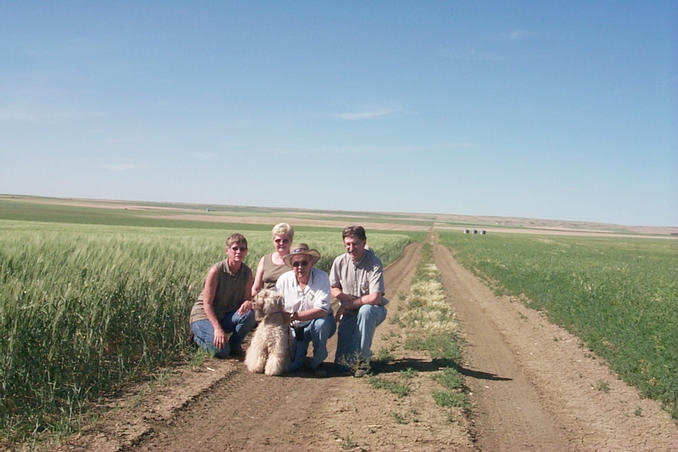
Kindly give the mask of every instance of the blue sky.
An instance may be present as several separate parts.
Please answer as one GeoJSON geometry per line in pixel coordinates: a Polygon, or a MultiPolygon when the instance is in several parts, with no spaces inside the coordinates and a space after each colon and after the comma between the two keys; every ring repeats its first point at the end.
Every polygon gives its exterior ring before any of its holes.
{"type": "Polygon", "coordinates": [[[21,1],[0,3],[0,193],[348,210],[426,212],[598,221],[631,225],[678,225],[678,1],[386,2],[21,1]]]}

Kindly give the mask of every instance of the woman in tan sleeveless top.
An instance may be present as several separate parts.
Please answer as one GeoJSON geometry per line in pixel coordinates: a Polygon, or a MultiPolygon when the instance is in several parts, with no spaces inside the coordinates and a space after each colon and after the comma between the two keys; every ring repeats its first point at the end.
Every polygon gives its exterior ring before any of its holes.
{"type": "Polygon", "coordinates": [[[279,223],[273,227],[272,232],[274,252],[263,256],[258,264],[252,289],[252,297],[263,288],[274,289],[279,276],[290,270],[285,264],[283,260],[284,256],[290,253],[290,247],[294,234],[294,230],[292,226],[286,223],[279,223]]]}
{"type": "Polygon", "coordinates": [[[226,241],[226,259],[212,266],[206,276],[203,290],[192,308],[189,321],[194,340],[198,345],[218,358],[224,358],[230,355],[243,356],[242,341],[255,325],[255,317],[249,297],[253,281],[251,269],[244,263],[247,253],[247,240],[242,234],[234,233],[226,241]]]}

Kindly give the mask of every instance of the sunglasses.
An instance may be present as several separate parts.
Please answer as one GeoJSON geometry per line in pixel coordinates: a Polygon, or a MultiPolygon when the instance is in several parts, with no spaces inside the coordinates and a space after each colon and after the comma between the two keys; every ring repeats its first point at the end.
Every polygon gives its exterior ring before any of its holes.
{"type": "Polygon", "coordinates": [[[277,244],[284,244],[289,243],[289,239],[276,239],[273,241],[277,244]]]}
{"type": "Polygon", "coordinates": [[[297,261],[292,264],[292,266],[296,268],[300,266],[305,267],[309,264],[309,262],[305,260],[303,261],[297,261]]]}

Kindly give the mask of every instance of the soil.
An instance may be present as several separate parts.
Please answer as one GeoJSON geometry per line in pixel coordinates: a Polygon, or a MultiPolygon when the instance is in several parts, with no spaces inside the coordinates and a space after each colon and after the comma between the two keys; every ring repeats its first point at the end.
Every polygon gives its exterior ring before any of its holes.
{"type": "MultiPolygon", "coordinates": [[[[372,349],[392,348],[394,360],[376,371],[381,378],[398,378],[399,372],[409,368],[417,371],[412,381],[413,392],[404,398],[371,386],[367,377],[357,378],[337,373],[327,364],[331,376],[320,379],[304,372],[282,377],[268,377],[248,372],[241,361],[209,359],[194,368],[184,366],[173,370],[167,381],[144,384],[109,402],[99,421],[63,443],[58,450],[141,451],[232,450],[363,450],[370,451],[413,450],[536,450],[540,451],[579,450],[678,450],[678,426],[656,401],[641,398],[636,389],[619,380],[606,364],[581,345],[575,337],[548,322],[544,314],[527,308],[520,302],[507,297],[498,297],[477,278],[458,264],[447,249],[436,244],[434,254],[451,305],[456,312],[465,340],[465,360],[461,367],[473,406],[469,411],[436,406],[430,394],[438,388],[432,377],[438,369],[426,354],[403,349],[403,337],[398,326],[387,319],[377,330],[372,349]],[[606,382],[609,390],[599,390],[600,382],[606,382]]],[[[384,270],[390,312],[395,311],[409,287],[421,244],[407,246],[401,258],[384,270]]],[[[328,345],[330,352],[336,348],[336,334],[328,345]]]]}
{"type": "Polygon", "coordinates": [[[436,230],[461,230],[471,228],[484,229],[488,232],[598,236],[616,237],[655,238],[667,238],[678,240],[678,226],[637,226],[566,220],[447,214],[426,214],[422,213],[384,212],[380,213],[384,221],[369,221],[372,216],[369,212],[337,212],[306,209],[265,208],[266,215],[243,215],[233,212],[199,212],[201,205],[186,203],[170,206],[165,206],[128,201],[78,198],[49,198],[20,195],[0,195],[0,199],[68,206],[87,207],[131,211],[135,211],[142,215],[152,214],[151,218],[213,222],[218,223],[240,223],[272,225],[281,222],[291,222],[297,225],[343,228],[349,222],[358,222],[369,230],[405,230],[422,231],[430,229],[432,223],[436,230]],[[390,224],[388,219],[401,221],[390,224]],[[327,219],[320,220],[319,215],[327,219]]]}

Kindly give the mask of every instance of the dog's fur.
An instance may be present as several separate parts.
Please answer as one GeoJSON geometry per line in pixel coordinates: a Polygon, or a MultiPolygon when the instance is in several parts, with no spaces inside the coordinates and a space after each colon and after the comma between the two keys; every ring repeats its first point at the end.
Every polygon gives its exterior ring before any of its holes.
{"type": "Polygon", "coordinates": [[[288,317],[283,314],[284,308],[284,300],[275,290],[262,289],[254,298],[255,318],[260,321],[246,353],[245,364],[250,372],[263,373],[267,375],[281,375],[288,370],[290,362],[290,331],[288,317]]]}

